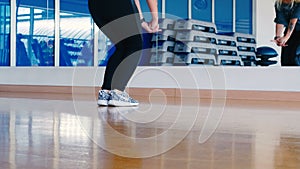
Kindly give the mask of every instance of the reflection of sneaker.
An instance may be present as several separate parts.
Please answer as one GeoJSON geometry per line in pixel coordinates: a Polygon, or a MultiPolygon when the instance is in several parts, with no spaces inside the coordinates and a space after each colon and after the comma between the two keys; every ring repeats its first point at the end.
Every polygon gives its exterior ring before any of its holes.
{"type": "Polygon", "coordinates": [[[104,120],[108,119],[107,118],[108,110],[107,108],[109,107],[105,107],[101,106],[97,108],[98,112],[99,119],[104,120]]]}
{"type": "Polygon", "coordinates": [[[130,114],[130,113],[135,111],[138,110],[138,107],[130,107],[126,106],[128,107],[109,107],[107,110],[107,111],[109,114],[108,116],[110,117],[110,121],[113,122],[124,122],[129,121],[126,116],[126,114],[130,114]]]}
{"type": "Polygon", "coordinates": [[[97,102],[99,106],[106,106],[108,105],[108,101],[109,101],[111,96],[109,92],[108,91],[100,90],[98,96],[98,102],[97,102]]]}
{"type": "Polygon", "coordinates": [[[108,105],[113,106],[135,106],[139,105],[139,102],[136,100],[135,100],[128,95],[125,91],[123,92],[115,90],[112,90],[110,94],[111,94],[111,97],[109,101],[108,100],[108,105]]]}
{"type": "Polygon", "coordinates": [[[124,115],[135,111],[138,110],[138,107],[134,106],[135,107],[130,107],[126,106],[128,107],[109,107],[107,110],[107,112],[111,114],[115,114],[124,115]]]}

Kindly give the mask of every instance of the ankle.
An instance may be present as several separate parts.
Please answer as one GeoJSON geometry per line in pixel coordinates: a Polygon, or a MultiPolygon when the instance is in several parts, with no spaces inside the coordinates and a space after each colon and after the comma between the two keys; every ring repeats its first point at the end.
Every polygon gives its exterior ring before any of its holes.
{"type": "Polygon", "coordinates": [[[110,93],[110,90],[106,89],[100,89],[103,91],[107,93],[110,93]]]}

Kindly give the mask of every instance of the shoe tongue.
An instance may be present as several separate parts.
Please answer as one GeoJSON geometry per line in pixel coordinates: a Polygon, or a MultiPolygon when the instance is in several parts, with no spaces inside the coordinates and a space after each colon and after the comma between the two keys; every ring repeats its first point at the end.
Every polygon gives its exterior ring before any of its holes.
{"type": "Polygon", "coordinates": [[[126,91],[122,92],[122,96],[123,95],[127,97],[130,96],[125,92],[126,91]]]}
{"type": "Polygon", "coordinates": [[[115,91],[116,93],[124,96],[129,97],[128,93],[124,91],[122,91],[115,89],[115,91]]]}
{"type": "Polygon", "coordinates": [[[115,89],[114,91],[118,94],[121,94],[125,92],[115,89]]]}

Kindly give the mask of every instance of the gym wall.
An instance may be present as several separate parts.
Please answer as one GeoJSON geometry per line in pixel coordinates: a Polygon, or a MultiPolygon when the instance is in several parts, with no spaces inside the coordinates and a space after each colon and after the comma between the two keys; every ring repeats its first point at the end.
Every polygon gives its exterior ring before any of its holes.
{"type": "MultiPolygon", "coordinates": [[[[129,86],[139,88],[160,88],[158,87],[169,88],[178,87],[173,79],[186,79],[180,86],[181,88],[198,89],[207,89],[224,88],[232,90],[259,90],[282,91],[300,91],[300,80],[292,76],[300,73],[298,68],[281,68],[277,66],[269,67],[213,67],[163,67],[139,67],[135,75],[135,78],[130,82],[129,86]],[[222,79],[227,79],[221,83],[226,85],[216,86],[212,86],[211,79],[208,77],[216,72],[218,76],[221,71],[222,79]],[[192,76],[192,80],[197,81],[196,85],[186,78],[184,72],[191,72],[188,77],[192,76]],[[155,82],[149,82],[148,79],[155,79],[155,82]],[[166,75],[172,75],[171,78],[166,78],[166,75]],[[146,76],[141,76],[145,72],[146,76]]],[[[56,86],[99,86],[104,71],[103,67],[97,67],[98,58],[95,57],[94,62],[90,62],[89,66],[78,67],[68,66],[59,66],[59,56],[54,56],[53,61],[53,65],[49,66],[16,66],[16,56],[12,55],[8,61],[9,65],[5,65],[1,66],[0,77],[0,84],[5,85],[33,85],[56,86]]],[[[252,24],[253,22],[252,33],[256,36],[257,42],[257,46],[270,46],[278,50],[270,41],[274,35],[274,25],[273,21],[274,17],[273,0],[257,1],[253,1],[252,24]]],[[[13,4],[17,4],[15,0],[10,1],[6,0],[0,0],[1,4],[7,3],[5,7],[1,6],[1,15],[6,17],[7,21],[3,23],[3,16],[0,24],[4,23],[9,24],[8,29],[0,29],[0,46],[3,53],[8,52],[7,49],[16,49],[16,45],[9,46],[5,46],[3,42],[7,42],[7,38],[3,38],[3,32],[8,34],[15,23],[9,23],[11,18],[16,17],[16,15],[11,14],[7,5],[13,4]]],[[[69,16],[76,18],[85,17],[89,15],[83,12],[78,14],[73,11],[61,12],[62,18],[69,16]]],[[[77,41],[68,41],[64,44],[72,48],[74,53],[79,52],[71,45],[78,44],[77,41]]],[[[54,20],[53,12],[50,7],[43,15],[54,20]]],[[[213,8],[211,13],[208,11],[204,18],[212,18],[212,21],[216,16],[213,8]]],[[[88,37],[97,37],[93,35],[98,31],[90,27],[88,37]]],[[[193,16],[193,14],[187,10],[187,16],[193,16]]],[[[191,6],[193,1],[188,1],[187,6],[191,6]]],[[[211,6],[217,5],[213,3],[206,5],[211,6]]],[[[168,1],[161,7],[168,5],[168,1]]],[[[64,34],[67,36],[74,36],[71,34],[64,34]]],[[[60,36],[54,35],[55,36],[60,40],[60,36]]],[[[53,22],[54,26],[58,22],[53,22]]],[[[89,21],[86,20],[88,26],[89,21]]],[[[51,39],[48,37],[41,37],[46,38],[51,39]]],[[[54,2],[60,2],[57,0],[54,2]]]]}

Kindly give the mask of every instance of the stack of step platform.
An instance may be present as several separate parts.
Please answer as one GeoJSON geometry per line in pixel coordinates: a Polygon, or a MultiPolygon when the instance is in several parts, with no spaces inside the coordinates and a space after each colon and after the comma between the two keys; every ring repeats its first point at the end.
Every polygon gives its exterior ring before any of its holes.
{"type": "Polygon", "coordinates": [[[173,65],[174,57],[174,50],[176,31],[175,32],[173,28],[174,28],[175,20],[169,19],[161,19],[160,18],[159,23],[160,28],[162,31],[153,34],[151,42],[152,44],[150,63],[150,65],[159,66],[171,66],[173,65]]]}
{"type": "Polygon", "coordinates": [[[237,66],[241,66],[243,65],[242,60],[238,55],[237,47],[237,43],[235,38],[233,35],[233,33],[217,33],[216,37],[217,41],[217,48],[218,52],[217,59],[217,65],[226,65],[237,66]]]}
{"type": "Polygon", "coordinates": [[[216,57],[217,53],[216,46],[216,25],[212,23],[208,22],[201,21],[195,20],[177,20],[175,23],[174,29],[176,32],[176,39],[174,51],[175,55],[174,61],[174,65],[216,65],[216,57]]]}
{"type": "Polygon", "coordinates": [[[256,61],[257,60],[256,55],[256,40],[254,35],[247,34],[241,33],[234,33],[237,43],[238,54],[241,58],[244,66],[257,66],[256,61]]]}
{"type": "Polygon", "coordinates": [[[152,45],[150,63],[150,65],[158,66],[163,65],[176,65],[180,66],[187,65],[209,65],[222,66],[226,65],[237,66],[267,66],[278,63],[277,62],[269,59],[278,56],[274,51],[274,49],[265,47],[257,49],[255,36],[250,34],[229,32],[231,33],[222,33],[218,32],[215,23],[191,19],[187,20],[179,19],[181,20],[174,20],[166,18],[164,19],[160,19],[159,24],[161,31],[154,34],[151,41],[152,45]]]}

